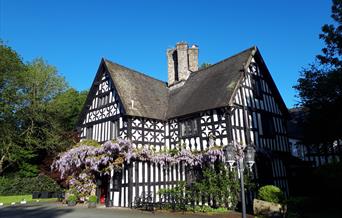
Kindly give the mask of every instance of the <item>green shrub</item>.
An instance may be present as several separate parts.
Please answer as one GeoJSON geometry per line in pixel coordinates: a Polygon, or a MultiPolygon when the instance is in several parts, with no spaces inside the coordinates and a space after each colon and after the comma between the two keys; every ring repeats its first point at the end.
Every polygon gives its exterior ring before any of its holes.
{"type": "Polygon", "coordinates": [[[277,187],[272,185],[267,185],[262,187],[261,187],[258,192],[258,199],[270,202],[277,203],[282,203],[284,199],[284,197],[283,193],[280,188],[277,187]]]}
{"type": "Polygon", "coordinates": [[[229,211],[227,208],[221,207],[217,208],[213,208],[207,205],[198,206],[198,205],[193,208],[193,212],[211,213],[225,213],[229,211]]]}
{"type": "Polygon", "coordinates": [[[95,195],[91,195],[88,200],[88,202],[98,203],[97,202],[97,197],[95,195]]]}
{"type": "MultiPolygon", "coordinates": [[[[172,208],[174,210],[189,210],[207,212],[219,212],[225,208],[231,209],[235,209],[236,205],[237,205],[240,188],[237,178],[237,171],[231,171],[227,172],[225,165],[217,162],[213,165],[205,165],[201,168],[186,169],[193,171],[194,175],[193,183],[190,185],[180,181],[175,187],[171,188],[160,189],[158,194],[162,197],[166,197],[173,200],[172,202],[164,205],[164,209],[172,208]],[[199,202],[208,202],[210,206],[195,207],[193,206],[199,202]],[[217,209],[217,211],[213,210],[217,209]]],[[[249,177],[245,175],[246,182],[245,186],[246,190],[251,190],[254,188],[254,184],[249,177]]]]}
{"type": "MultiPolygon", "coordinates": [[[[196,201],[208,201],[209,198],[212,198],[212,202],[211,206],[214,208],[223,207],[229,207],[229,209],[234,209],[236,206],[238,201],[239,191],[240,190],[238,181],[236,178],[237,176],[236,171],[228,171],[223,163],[215,163],[213,167],[209,165],[203,167],[200,171],[198,178],[195,182],[193,186],[193,191],[192,198],[196,201]]],[[[245,185],[246,189],[250,190],[249,185],[251,182],[245,185]]]]}
{"type": "Polygon", "coordinates": [[[8,196],[9,195],[28,195],[33,193],[34,192],[44,192],[42,191],[51,192],[60,192],[64,190],[54,181],[54,180],[47,176],[43,175],[40,175],[36,177],[0,177],[0,195],[8,196]]]}
{"type": "Polygon", "coordinates": [[[67,201],[70,202],[76,202],[77,201],[77,197],[74,195],[69,195],[67,201]]]}

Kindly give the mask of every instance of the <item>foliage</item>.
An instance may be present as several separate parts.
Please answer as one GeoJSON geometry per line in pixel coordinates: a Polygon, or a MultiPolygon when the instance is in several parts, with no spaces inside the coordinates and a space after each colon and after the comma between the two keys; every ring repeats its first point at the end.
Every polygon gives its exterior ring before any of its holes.
{"type": "Polygon", "coordinates": [[[71,194],[70,196],[69,194],[67,201],[70,202],[76,202],[77,201],[77,197],[75,195],[71,194]]]}
{"type": "Polygon", "coordinates": [[[31,62],[24,64],[20,56],[12,49],[0,41],[0,135],[0,175],[12,172],[19,172],[20,176],[36,176],[38,173],[38,165],[47,157],[65,150],[71,144],[75,143],[75,135],[73,131],[74,126],[82,105],[86,96],[86,92],[79,93],[73,89],[69,89],[63,77],[59,75],[56,68],[45,62],[42,58],[36,59],[31,62]]]}
{"type": "Polygon", "coordinates": [[[202,63],[199,67],[200,71],[202,69],[204,69],[212,65],[213,64],[207,63],[202,63]]]}
{"type": "Polygon", "coordinates": [[[20,109],[20,105],[21,99],[19,95],[13,95],[14,92],[15,94],[21,85],[21,79],[23,76],[23,71],[26,71],[25,66],[22,61],[20,56],[16,52],[6,45],[0,40],[0,109],[0,176],[4,170],[10,166],[22,157],[22,153],[27,150],[21,149],[16,142],[18,138],[17,130],[16,125],[16,119],[14,111],[20,109]]]}
{"type": "Polygon", "coordinates": [[[203,206],[194,206],[196,207],[192,210],[195,212],[210,213],[227,213],[228,211],[228,209],[224,207],[221,207],[215,208],[205,205],[201,205],[203,206]]]}
{"type": "Polygon", "coordinates": [[[87,91],[83,91],[79,92],[72,88],[70,88],[55,97],[48,105],[48,111],[56,118],[60,121],[61,126],[64,131],[68,132],[74,130],[78,117],[86,98],[88,93],[87,91]]]}
{"type": "Polygon", "coordinates": [[[204,162],[213,162],[223,155],[222,147],[213,147],[202,153],[198,152],[192,152],[182,147],[176,153],[173,149],[172,153],[167,150],[155,152],[155,151],[147,146],[145,146],[141,149],[135,149],[130,141],[119,139],[116,141],[108,141],[101,145],[94,141],[85,140],[79,143],[68,151],[61,154],[57,160],[52,164],[52,168],[59,171],[62,177],[71,175],[76,176],[83,172],[84,170],[108,174],[114,168],[120,168],[123,162],[125,161],[129,163],[131,159],[135,159],[143,161],[148,160],[152,162],[163,166],[182,162],[190,166],[200,165],[204,162]]]}
{"type": "Polygon", "coordinates": [[[184,211],[190,208],[185,207],[191,202],[190,201],[191,197],[190,199],[189,187],[186,187],[186,183],[183,181],[179,181],[175,187],[171,188],[160,189],[158,194],[163,198],[167,198],[169,203],[163,207],[170,208],[175,211],[180,210],[184,211]]]}
{"type": "MultiPolygon", "coordinates": [[[[157,151],[146,146],[140,149],[133,148],[132,142],[125,140],[119,139],[116,141],[108,141],[101,145],[94,141],[90,140],[85,140],[77,144],[69,150],[61,154],[53,163],[51,168],[59,172],[62,178],[70,177],[68,181],[70,188],[74,190],[75,193],[79,193],[80,197],[88,196],[95,187],[95,177],[98,173],[109,174],[114,168],[120,168],[125,161],[129,163],[131,159],[143,161],[149,160],[150,161],[161,166],[167,167],[177,163],[182,163],[189,167],[200,166],[205,163],[213,163],[220,160],[223,155],[222,147],[218,146],[213,146],[205,151],[203,152],[192,152],[181,145],[178,149],[157,151]]],[[[227,183],[224,180],[226,172],[222,162],[216,172],[220,172],[215,181],[218,186],[213,186],[217,189],[212,188],[211,183],[206,185],[213,191],[211,193],[213,196],[216,191],[220,193],[219,199],[226,199],[227,193],[221,193],[227,183]]]]}
{"type": "MultiPolygon", "coordinates": [[[[166,205],[167,208],[171,208],[174,210],[190,210],[204,212],[218,212],[224,208],[234,209],[236,207],[240,190],[237,178],[236,172],[227,172],[223,163],[217,162],[214,164],[205,164],[202,170],[197,169],[197,173],[196,180],[193,184],[187,184],[183,181],[178,183],[175,187],[171,188],[160,189],[159,194],[162,197],[169,197],[170,203],[166,205]],[[206,202],[211,199],[209,206],[193,206],[198,202],[206,202]]],[[[189,168],[188,171],[196,171],[194,168],[189,168]]]]}
{"type": "Polygon", "coordinates": [[[41,192],[45,191],[50,192],[61,192],[62,190],[61,188],[54,180],[47,176],[43,175],[40,175],[36,177],[30,177],[26,178],[20,177],[12,177],[14,178],[6,177],[0,177],[0,195],[16,195],[31,194],[36,191],[41,192]]]}
{"type": "Polygon", "coordinates": [[[303,70],[297,84],[294,88],[297,89],[300,100],[300,105],[307,109],[306,117],[302,125],[304,129],[304,143],[309,144],[331,143],[338,139],[342,139],[342,130],[340,127],[342,120],[342,59],[341,55],[342,53],[342,0],[333,0],[332,11],[333,24],[325,24],[322,28],[322,33],[318,36],[324,41],[325,46],[322,50],[322,54],[316,55],[316,62],[303,70]]]}
{"type": "Polygon", "coordinates": [[[222,162],[218,162],[213,165],[207,165],[200,171],[202,175],[201,174],[194,184],[194,196],[196,201],[202,201],[209,198],[212,198],[214,208],[223,207],[227,207],[233,209],[235,208],[238,200],[239,188],[238,179],[237,181],[236,172],[232,171],[228,172],[222,162]]]}
{"type": "Polygon", "coordinates": [[[314,171],[313,179],[312,179],[314,184],[313,188],[315,191],[312,195],[320,199],[325,199],[323,203],[323,204],[328,205],[326,204],[333,205],[339,205],[338,203],[340,198],[342,194],[342,186],[341,188],[342,180],[342,162],[337,162],[339,163],[334,163],[328,164],[321,166],[314,171]]]}
{"type": "Polygon", "coordinates": [[[267,185],[262,187],[261,187],[258,192],[258,197],[261,201],[262,200],[275,203],[282,203],[284,200],[284,195],[280,188],[277,187],[272,185],[267,185]]]}
{"type": "Polygon", "coordinates": [[[83,198],[90,195],[91,194],[94,189],[95,191],[96,186],[94,182],[95,180],[94,175],[85,171],[84,171],[76,177],[70,177],[68,183],[69,183],[69,187],[75,195],[80,198],[83,198]]]}
{"type": "Polygon", "coordinates": [[[97,197],[94,195],[90,195],[92,196],[89,196],[88,202],[97,203],[97,197]]]}

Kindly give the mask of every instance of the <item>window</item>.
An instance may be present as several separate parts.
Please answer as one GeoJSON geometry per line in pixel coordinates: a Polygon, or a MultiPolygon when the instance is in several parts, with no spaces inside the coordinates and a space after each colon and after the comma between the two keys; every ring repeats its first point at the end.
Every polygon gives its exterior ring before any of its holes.
{"type": "Polygon", "coordinates": [[[86,139],[92,139],[93,135],[93,126],[88,126],[90,127],[86,127],[86,139]]]}
{"type": "Polygon", "coordinates": [[[190,120],[185,120],[180,122],[180,132],[181,137],[186,137],[197,136],[198,134],[198,129],[197,120],[195,119],[188,119],[190,120]]]}
{"type": "Polygon", "coordinates": [[[252,75],[251,82],[252,84],[251,85],[253,90],[253,94],[255,98],[257,98],[261,99],[262,97],[262,91],[261,82],[260,78],[255,75],[252,75]]]}
{"type": "Polygon", "coordinates": [[[274,125],[273,118],[270,113],[263,113],[261,117],[262,119],[262,126],[264,138],[265,137],[273,138],[275,135],[275,129],[274,125]]]}
{"type": "Polygon", "coordinates": [[[118,122],[116,121],[111,121],[110,126],[110,140],[115,139],[118,137],[119,133],[118,122]]]}

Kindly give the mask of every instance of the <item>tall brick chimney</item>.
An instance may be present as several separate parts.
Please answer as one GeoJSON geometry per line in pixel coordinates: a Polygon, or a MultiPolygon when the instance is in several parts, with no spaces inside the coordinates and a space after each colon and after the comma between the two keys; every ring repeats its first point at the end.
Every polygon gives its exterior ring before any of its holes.
{"type": "Polygon", "coordinates": [[[180,42],[176,44],[176,48],[169,49],[167,50],[168,70],[168,86],[170,87],[174,85],[182,82],[184,83],[187,79],[189,77],[190,73],[198,70],[198,48],[197,46],[193,45],[189,48],[187,43],[185,42],[180,42]]]}

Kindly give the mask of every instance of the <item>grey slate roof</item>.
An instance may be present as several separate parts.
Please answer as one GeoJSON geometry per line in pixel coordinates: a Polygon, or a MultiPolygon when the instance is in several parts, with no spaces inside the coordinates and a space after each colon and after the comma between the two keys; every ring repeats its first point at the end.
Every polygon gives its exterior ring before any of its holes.
{"type": "MultiPolygon", "coordinates": [[[[99,70],[96,77],[97,78],[103,66],[109,72],[124,108],[126,115],[150,118],[161,120],[165,120],[215,108],[230,106],[232,99],[240,81],[242,79],[244,67],[248,65],[253,56],[260,59],[270,78],[271,84],[282,109],[287,114],[287,109],[263,61],[261,56],[256,47],[252,47],[204,69],[191,73],[189,77],[183,86],[177,88],[169,89],[166,82],[158,80],[146,75],[107,60],[102,60],[99,70]]],[[[80,122],[86,111],[84,107],[80,117],[80,122]]],[[[87,101],[91,101],[89,95],[87,101]]]]}
{"type": "Polygon", "coordinates": [[[224,107],[229,105],[230,100],[239,81],[242,76],[244,66],[248,61],[255,47],[250,48],[209,67],[199,71],[191,73],[189,77],[183,86],[169,92],[169,104],[167,117],[175,117],[216,108],[224,107]]]}
{"type": "Polygon", "coordinates": [[[168,95],[168,89],[166,83],[120,65],[107,60],[104,61],[104,62],[111,76],[114,83],[116,89],[119,95],[123,105],[125,109],[126,114],[134,116],[144,117],[164,120],[166,116],[168,95]]]}
{"type": "Polygon", "coordinates": [[[192,73],[182,87],[169,90],[166,83],[115,63],[108,60],[104,60],[107,69],[111,75],[112,79],[117,90],[126,112],[128,115],[165,120],[170,118],[177,117],[205,110],[228,106],[234,91],[242,75],[244,65],[247,63],[252,53],[256,48],[252,47],[207,68],[192,73]],[[132,99],[134,102],[132,108],[132,99]]]}

